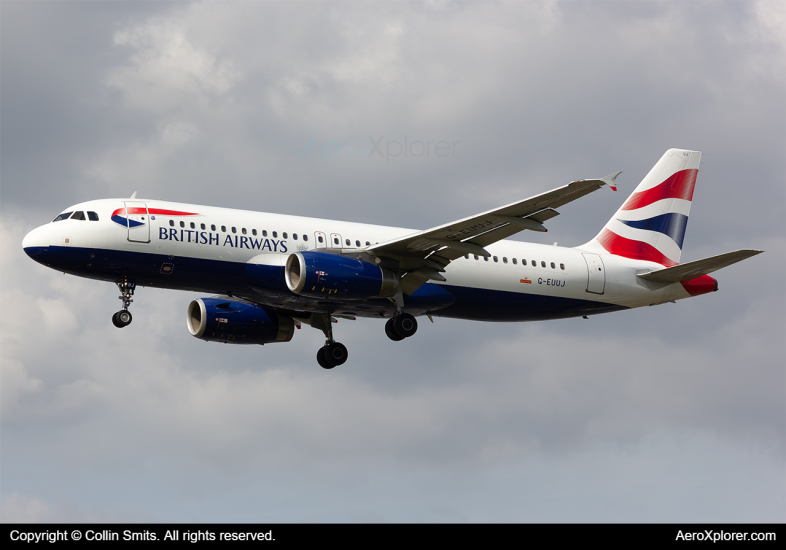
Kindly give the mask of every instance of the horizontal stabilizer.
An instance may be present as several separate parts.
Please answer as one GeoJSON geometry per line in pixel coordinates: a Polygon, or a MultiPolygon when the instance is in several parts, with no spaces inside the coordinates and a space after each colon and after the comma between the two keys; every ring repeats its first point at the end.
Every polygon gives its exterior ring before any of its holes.
{"type": "Polygon", "coordinates": [[[638,277],[650,281],[664,283],[673,283],[689,281],[723,268],[763,252],[759,250],[738,250],[723,254],[655,271],[639,274],[638,277]]]}

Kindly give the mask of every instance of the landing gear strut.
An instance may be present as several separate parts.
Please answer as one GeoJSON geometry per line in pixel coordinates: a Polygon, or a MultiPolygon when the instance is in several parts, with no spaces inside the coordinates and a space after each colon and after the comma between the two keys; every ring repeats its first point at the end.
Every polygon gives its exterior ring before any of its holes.
{"type": "Polygon", "coordinates": [[[392,341],[400,341],[415,334],[418,327],[415,317],[408,313],[399,313],[386,322],[385,329],[386,334],[392,341]]]}
{"type": "Polygon", "coordinates": [[[115,313],[112,318],[113,324],[118,328],[123,328],[132,322],[132,316],[128,308],[133,301],[132,297],[133,297],[136,285],[134,281],[125,278],[116,282],[116,284],[121,293],[119,297],[123,302],[123,309],[115,313]]]}
{"type": "Polygon", "coordinates": [[[330,315],[326,313],[320,314],[312,314],[312,326],[321,329],[326,337],[326,344],[317,351],[317,361],[322,368],[331,369],[346,362],[348,355],[347,348],[342,344],[333,340],[332,323],[330,315]]]}

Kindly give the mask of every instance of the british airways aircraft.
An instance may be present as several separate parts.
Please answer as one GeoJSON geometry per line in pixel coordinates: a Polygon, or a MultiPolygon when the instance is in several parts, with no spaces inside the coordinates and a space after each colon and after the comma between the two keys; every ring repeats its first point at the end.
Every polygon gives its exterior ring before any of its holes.
{"type": "Polygon", "coordinates": [[[619,172],[603,178],[574,181],[552,191],[424,231],[329,220],[237,210],[136,198],[95,200],[71,206],[48,223],[31,231],[23,240],[24,251],[34,260],[57,271],[117,284],[123,306],[111,319],[121,329],[133,321],[129,308],[138,285],[215,294],[191,301],[187,308],[187,329],[201,340],[237,344],[263,344],[291,341],[296,327],[306,324],[324,332],[327,342],[317,353],[317,362],[327,370],[347,361],[347,347],[334,340],[332,325],[337,319],[386,318],[385,333],[395,342],[415,335],[418,315],[489,321],[528,321],[578,317],[670,302],[715,291],[719,285],[707,274],[762,252],[757,250],[740,250],[682,264],[680,258],[701,152],[675,149],[666,152],[595,238],[580,246],[569,248],[503,240],[523,230],[546,232],[544,223],[559,214],[556,209],[606,185],[614,189],[619,172]]]}

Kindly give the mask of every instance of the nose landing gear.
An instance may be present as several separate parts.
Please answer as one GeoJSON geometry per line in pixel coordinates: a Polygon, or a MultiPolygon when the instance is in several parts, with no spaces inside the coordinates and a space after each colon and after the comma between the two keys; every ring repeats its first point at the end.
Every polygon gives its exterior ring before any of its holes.
{"type": "Polygon", "coordinates": [[[128,308],[133,301],[132,297],[134,293],[136,285],[133,280],[129,280],[125,278],[115,282],[121,293],[119,297],[123,302],[123,309],[115,313],[112,317],[113,324],[118,328],[123,328],[132,322],[132,316],[128,308]]]}

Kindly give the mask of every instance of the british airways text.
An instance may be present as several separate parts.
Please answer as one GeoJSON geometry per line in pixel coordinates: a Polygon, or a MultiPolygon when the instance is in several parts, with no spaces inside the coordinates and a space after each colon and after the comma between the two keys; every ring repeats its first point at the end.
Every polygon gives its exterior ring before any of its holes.
{"type": "Polygon", "coordinates": [[[288,249],[286,241],[264,238],[258,239],[254,237],[239,235],[224,235],[222,244],[222,234],[211,232],[159,227],[159,240],[168,240],[182,242],[187,242],[206,245],[227,246],[238,248],[246,248],[252,250],[267,250],[273,252],[286,253],[288,249]]]}

